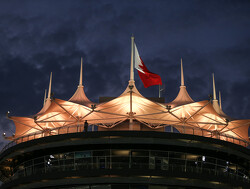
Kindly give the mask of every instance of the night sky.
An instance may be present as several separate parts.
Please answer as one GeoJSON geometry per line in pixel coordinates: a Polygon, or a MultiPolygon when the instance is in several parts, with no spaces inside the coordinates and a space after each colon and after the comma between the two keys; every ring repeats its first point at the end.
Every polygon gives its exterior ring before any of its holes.
{"type": "MultiPolygon", "coordinates": [[[[52,90],[57,98],[68,100],[74,93],[77,88],[79,78],[80,58],[83,57],[83,82],[86,94],[92,101],[98,101],[99,96],[117,96],[121,94],[128,84],[130,67],[131,35],[134,34],[137,47],[141,57],[149,70],[160,75],[165,86],[164,96],[167,102],[172,101],[177,95],[180,84],[180,59],[183,58],[185,84],[190,95],[195,101],[207,100],[212,91],[212,73],[215,73],[216,89],[222,93],[222,104],[224,112],[234,118],[245,119],[250,118],[250,102],[249,98],[250,86],[250,1],[230,0],[225,1],[199,0],[142,0],[110,1],[106,0],[56,1],[50,0],[22,1],[0,0],[0,94],[1,98],[0,111],[0,133],[6,132],[10,136],[14,130],[14,126],[12,122],[6,119],[6,112],[10,111],[12,116],[26,116],[35,114],[40,110],[43,104],[44,89],[48,88],[50,72],[53,72],[52,90]]],[[[136,86],[145,97],[158,97],[158,85],[145,89],[136,72],[135,73],[136,86]]],[[[6,142],[1,138],[0,147],[6,142]]]]}

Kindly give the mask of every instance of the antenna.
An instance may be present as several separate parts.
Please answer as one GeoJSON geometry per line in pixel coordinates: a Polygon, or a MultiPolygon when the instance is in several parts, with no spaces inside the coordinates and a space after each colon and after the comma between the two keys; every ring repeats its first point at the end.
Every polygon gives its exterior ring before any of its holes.
{"type": "Polygon", "coordinates": [[[165,85],[163,83],[162,87],[160,84],[159,87],[159,98],[161,98],[161,94],[163,90],[164,92],[165,88],[165,85]]]}

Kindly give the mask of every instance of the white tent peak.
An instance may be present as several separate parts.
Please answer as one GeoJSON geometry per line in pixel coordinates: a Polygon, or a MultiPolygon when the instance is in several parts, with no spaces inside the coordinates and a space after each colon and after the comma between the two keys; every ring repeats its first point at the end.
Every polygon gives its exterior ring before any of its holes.
{"type": "Polygon", "coordinates": [[[222,111],[222,107],[221,96],[221,92],[219,90],[219,102],[220,108],[222,111]]]}
{"type": "Polygon", "coordinates": [[[192,98],[189,95],[186,89],[186,86],[180,86],[180,88],[179,92],[177,96],[172,102],[168,103],[169,105],[178,106],[187,104],[192,103],[194,102],[192,98]]]}
{"type": "Polygon", "coordinates": [[[46,91],[47,91],[45,88],[44,102],[43,107],[40,111],[40,112],[37,113],[36,116],[42,114],[50,107],[51,103],[51,92],[52,78],[52,71],[50,75],[49,88],[47,98],[46,97],[46,91]]]}
{"type": "Polygon", "coordinates": [[[184,74],[183,69],[182,58],[181,60],[181,84],[179,92],[177,96],[172,102],[168,103],[170,105],[175,106],[173,107],[178,106],[186,104],[192,103],[194,102],[192,98],[189,95],[186,89],[186,86],[184,84],[184,74]]]}
{"type": "Polygon", "coordinates": [[[50,101],[51,96],[51,92],[52,78],[52,73],[51,71],[50,78],[49,87],[48,91],[48,95],[47,99],[49,99],[50,101]]]}
{"type": "Polygon", "coordinates": [[[73,96],[69,99],[69,102],[72,102],[83,105],[90,107],[92,104],[96,104],[92,102],[87,98],[87,97],[84,91],[84,86],[82,84],[82,58],[81,59],[80,75],[80,76],[78,88],[77,89],[73,96]]]}
{"type": "Polygon", "coordinates": [[[216,91],[215,84],[214,73],[212,74],[213,82],[213,102],[212,100],[213,107],[217,113],[221,116],[226,118],[230,120],[232,120],[232,118],[231,118],[224,113],[221,108],[221,97],[219,94],[220,106],[219,103],[216,97],[216,91]]]}
{"type": "Polygon", "coordinates": [[[46,101],[46,97],[47,89],[45,89],[44,100],[43,106],[45,106],[46,101]]]}
{"type": "Polygon", "coordinates": [[[216,95],[215,81],[214,77],[214,73],[212,73],[213,85],[213,101],[216,100],[217,100],[216,95]]]}
{"type": "Polygon", "coordinates": [[[84,91],[84,87],[82,86],[78,86],[77,90],[76,91],[73,96],[69,99],[69,102],[73,102],[79,104],[87,106],[91,106],[91,104],[96,104],[92,102],[87,98],[87,97],[84,91]]]}
{"type": "Polygon", "coordinates": [[[82,70],[83,58],[81,56],[81,62],[80,73],[79,86],[82,86],[82,70]]]}
{"type": "Polygon", "coordinates": [[[143,97],[143,94],[142,96],[136,87],[135,82],[134,80],[129,80],[128,85],[125,90],[120,96],[121,96],[130,92],[131,90],[130,88],[132,87],[132,92],[139,95],[143,97]]]}
{"type": "Polygon", "coordinates": [[[181,86],[185,86],[184,83],[184,77],[183,68],[182,57],[181,60],[181,86]]]}

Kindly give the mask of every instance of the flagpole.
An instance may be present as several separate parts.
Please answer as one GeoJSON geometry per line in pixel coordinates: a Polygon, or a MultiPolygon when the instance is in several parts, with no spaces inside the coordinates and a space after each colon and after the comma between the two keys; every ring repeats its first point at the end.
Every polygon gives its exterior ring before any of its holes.
{"type": "Polygon", "coordinates": [[[161,96],[161,92],[165,90],[165,86],[163,84],[161,88],[161,85],[159,85],[159,98],[161,98],[162,94],[161,96]]]}
{"type": "Polygon", "coordinates": [[[133,130],[133,118],[132,103],[132,92],[134,85],[134,37],[132,34],[131,39],[131,60],[130,75],[129,87],[130,89],[130,107],[129,118],[130,116],[129,125],[129,130],[133,130]]]}
{"type": "Polygon", "coordinates": [[[132,34],[131,39],[131,60],[130,75],[130,80],[129,84],[134,84],[134,37],[132,34]]]}

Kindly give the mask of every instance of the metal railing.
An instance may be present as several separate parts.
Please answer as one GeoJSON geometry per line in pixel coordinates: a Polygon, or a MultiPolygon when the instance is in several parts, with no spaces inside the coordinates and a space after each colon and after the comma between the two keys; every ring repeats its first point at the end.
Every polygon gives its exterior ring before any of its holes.
{"type": "Polygon", "coordinates": [[[207,174],[216,177],[228,177],[250,183],[249,176],[249,172],[245,169],[237,164],[222,159],[206,156],[181,152],[152,150],[116,149],[105,149],[102,150],[77,151],[43,156],[24,162],[16,166],[13,171],[13,175],[10,180],[12,180],[23,177],[30,176],[37,174],[44,174],[50,172],[54,172],[76,170],[84,170],[117,169],[161,170],[163,171],[178,172],[201,174],[207,174]],[[123,152],[126,151],[126,155],[115,155],[123,152]],[[94,155],[102,153],[104,155],[94,155]],[[160,156],[156,154],[163,154],[160,156]]]}
{"type": "MultiPolygon", "coordinates": [[[[187,126],[181,126],[175,125],[177,126],[161,126],[164,127],[164,131],[156,131],[159,132],[176,132],[176,128],[179,131],[177,132],[181,131],[181,134],[188,134],[205,137],[213,138],[229,142],[240,145],[246,147],[250,145],[248,141],[228,135],[219,133],[219,132],[212,131],[200,128],[196,128],[187,126]],[[166,129],[166,128],[170,128],[171,129],[166,129]]],[[[31,140],[49,136],[65,134],[83,132],[84,130],[84,126],[82,125],[73,125],[69,126],[61,127],[43,131],[36,132],[34,133],[16,138],[12,141],[6,145],[5,145],[1,151],[1,153],[7,149],[17,144],[31,140]]],[[[97,130],[93,129],[94,128],[98,126],[93,125],[89,125],[89,127],[88,132],[95,131],[97,130]]],[[[154,129],[151,130],[154,131],[154,129]]]]}

